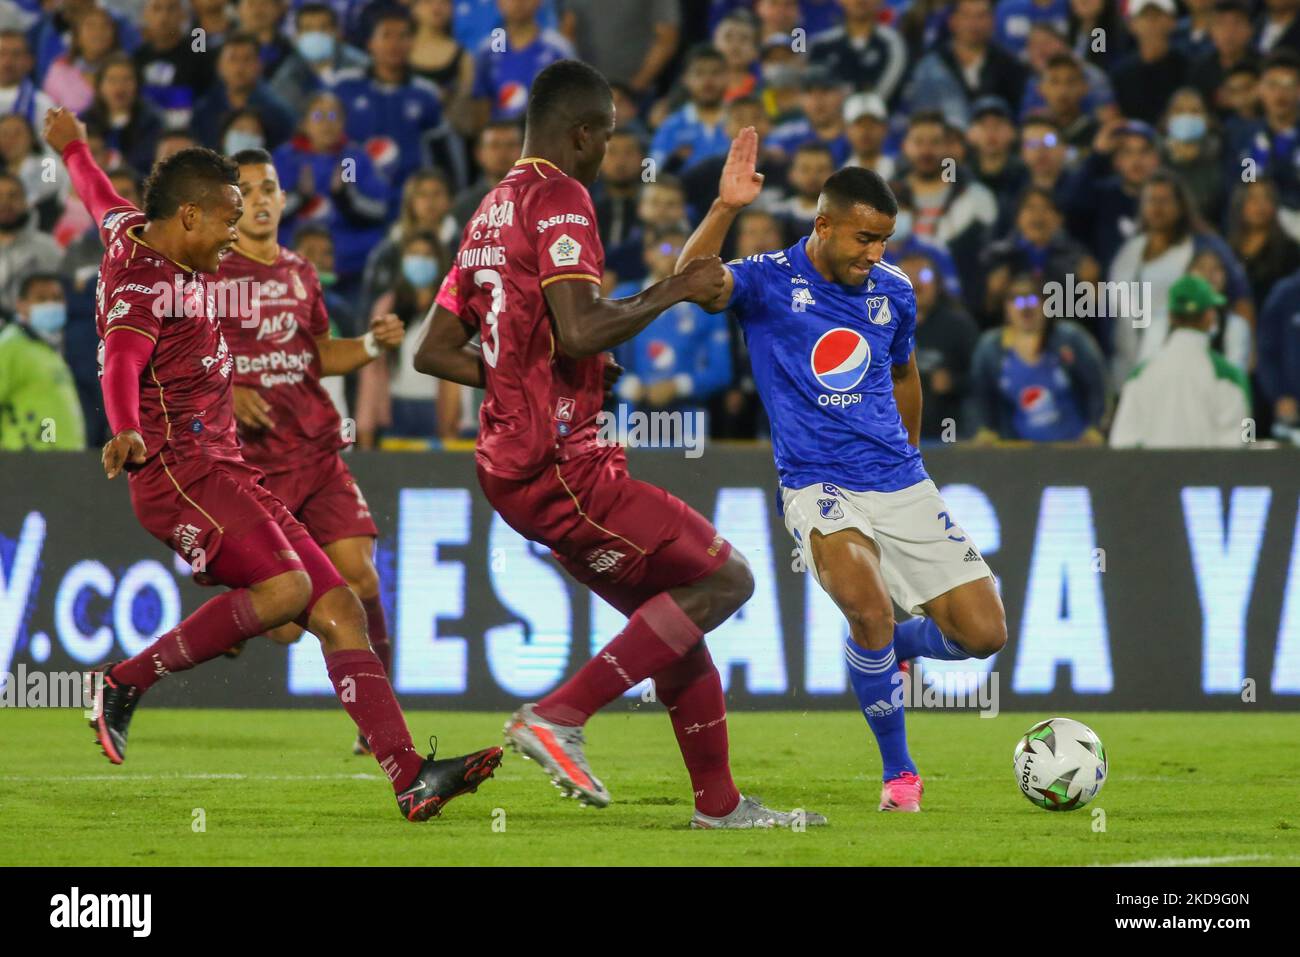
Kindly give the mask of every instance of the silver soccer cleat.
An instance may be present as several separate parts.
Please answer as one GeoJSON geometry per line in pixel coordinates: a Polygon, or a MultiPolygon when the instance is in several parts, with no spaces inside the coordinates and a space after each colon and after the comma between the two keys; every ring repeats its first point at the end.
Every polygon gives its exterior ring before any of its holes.
{"type": "Polygon", "coordinates": [[[525,758],[538,762],[550,777],[553,784],[568,796],[576,798],[581,804],[602,808],[608,806],[611,800],[609,792],[591,770],[583,751],[584,737],[582,728],[552,724],[536,715],[533,704],[527,704],[514,713],[505,725],[504,732],[507,744],[525,758]]]}
{"type": "Polygon", "coordinates": [[[800,827],[823,826],[827,824],[827,819],[819,813],[799,809],[789,812],[777,811],[766,807],[756,800],[741,795],[740,802],[734,811],[723,817],[712,817],[696,811],[690,823],[692,829],[722,829],[787,828],[796,829],[800,827]]]}

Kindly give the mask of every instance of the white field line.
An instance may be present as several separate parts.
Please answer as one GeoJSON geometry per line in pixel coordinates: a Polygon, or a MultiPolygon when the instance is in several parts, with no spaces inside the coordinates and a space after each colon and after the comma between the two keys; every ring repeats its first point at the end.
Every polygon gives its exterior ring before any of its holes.
{"type": "Polygon", "coordinates": [[[142,774],[123,773],[118,774],[64,775],[0,775],[0,783],[13,782],[89,782],[146,781],[219,780],[252,781],[287,781],[292,782],[342,780],[387,780],[384,776],[366,773],[307,775],[277,775],[230,773],[142,774]]]}
{"type": "Polygon", "coordinates": [[[1156,858],[1144,860],[1093,865],[1108,867],[1166,867],[1189,866],[1209,866],[1221,864],[1273,860],[1274,854],[1249,854],[1243,855],[1156,858]]]}

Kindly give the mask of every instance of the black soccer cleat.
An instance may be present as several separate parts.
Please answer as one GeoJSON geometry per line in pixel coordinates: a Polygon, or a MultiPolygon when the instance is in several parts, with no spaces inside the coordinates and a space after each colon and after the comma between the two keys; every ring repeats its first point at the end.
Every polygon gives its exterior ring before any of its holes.
{"type": "Polygon", "coordinates": [[[91,719],[88,725],[96,731],[97,742],[105,756],[114,764],[120,764],[124,762],[128,729],[134,711],[142,694],[137,687],[114,680],[110,674],[118,661],[102,667],[102,681],[96,687],[91,719]]]}
{"type": "Polygon", "coordinates": [[[474,792],[483,781],[491,777],[501,761],[503,753],[501,747],[492,747],[458,757],[436,760],[436,740],[432,752],[425,760],[417,776],[410,786],[396,795],[400,813],[409,821],[420,822],[439,815],[447,803],[461,794],[474,792]]]}

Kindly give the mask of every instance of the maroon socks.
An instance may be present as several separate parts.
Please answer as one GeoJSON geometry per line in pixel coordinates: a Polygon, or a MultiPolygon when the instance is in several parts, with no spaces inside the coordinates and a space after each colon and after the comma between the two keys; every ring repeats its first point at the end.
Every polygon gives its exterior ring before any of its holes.
{"type": "Polygon", "coordinates": [[[165,675],[190,669],[217,656],[242,641],[262,633],[265,628],[254,610],[249,590],[240,588],[228,591],[211,598],[173,629],[135,656],[112,668],[112,675],[118,681],[135,686],[143,691],[165,675]]]}
{"type": "Polygon", "coordinates": [[[730,772],[725,698],[719,674],[704,643],[700,642],[681,659],[654,675],[656,695],[668,710],[681,753],[692,783],[696,810],[713,817],[723,817],[737,807],[740,797],[730,772]]]}
{"type": "Polygon", "coordinates": [[[614,638],[573,677],[536,704],[536,713],[544,719],[561,725],[580,726],[597,710],[616,699],[641,681],[675,662],[701,641],[703,633],[665,591],[647,601],[632,615],[623,631],[614,638]]]}
{"type": "Polygon", "coordinates": [[[380,661],[386,674],[391,676],[392,648],[388,636],[385,613],[380,597],[376,596],[361,600],[366,616],[369,641],[372,649],[380,661]]]}
{"type": "Polygon", "coordinates": [[[415,750],[401,710],[380,660],[372,651],[345,650],[327,654],[325,658],[328,674],[340,702],[368,742],[375,757],[393,785],[395,791],[404,790],[414,779],[422,764],[422,759],[415,750]]]}

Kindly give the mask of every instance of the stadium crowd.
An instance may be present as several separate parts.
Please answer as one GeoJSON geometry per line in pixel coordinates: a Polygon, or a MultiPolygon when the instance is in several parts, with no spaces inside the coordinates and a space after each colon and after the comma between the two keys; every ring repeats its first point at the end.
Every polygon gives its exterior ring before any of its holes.
{"type": "MultiPolygon", "coordinates": [[[[681,247],[712,201],[730,138],[749,125],[759,132],[765,189],[729,237],[724,259],[783,248],[809,232],[823,181],[846,163],[873,168],[892,184],[901,206],[886,258],[908,273],[915,289],[925,440],[1242,446],[1300,428],[1300,0],[915,0],[28,0],[0,0],[0,448],[78,448],[104,441],[94,319],[100,235],[40,132],[46,108],[63,105],[85,120],[93,153],[121,195],[139,203],[142,180],[156,160],[196,143],[230,154],[256,146],[270,150],[288,199],[280,240],[316,265],[338,334],[360,335],[373,314],[395,313],[407,327],[407,346],[334,389],[362,447],[473,436],[477,421],[475,395],[415,373],[410,360],[418,330],[476,204],[519,158],[529,82],[552,61],[577,55],[613,82],[619,119],[593,198],[606,251],[606,291],[624,296],[672,272],[681,247]]],[[[761,438],[766,433],[737,324],[682,303],[621,349],[620,399],[642,410],[705,411],[712,438],[761,438]]]]}

